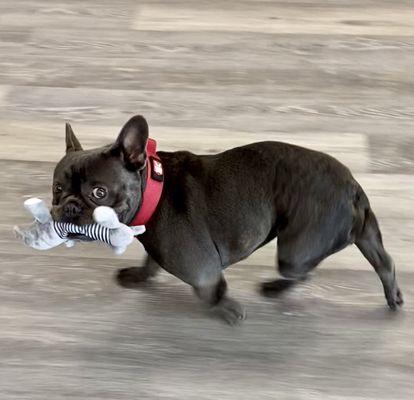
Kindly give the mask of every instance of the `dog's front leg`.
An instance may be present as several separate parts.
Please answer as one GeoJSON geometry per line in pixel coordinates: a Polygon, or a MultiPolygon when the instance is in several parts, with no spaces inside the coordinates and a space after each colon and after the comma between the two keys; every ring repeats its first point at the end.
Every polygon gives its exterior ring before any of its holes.
{"type": "Polygon", "coordinates": [[[155,276],[158,272],[160,268],[159,264],[154,261],[152,257],[148,255],[146,260],[144,266],[140,267],[134,267],[124,268],[119,270],[116,275],[116,279],[119,284],[124,287],[129,288],[136,288],[149,279],[155,276]]]}
{"type": "Polygon", "coordinates": [[[227,296],[227,284],[222,273],[217,276],[217,280],[212,283],[195,285],[194,290],[198,297],[204,301],[228,323],[231,325],[235,325],[245,319],[246,315],[244,308],[236,301],[227,296]]]}

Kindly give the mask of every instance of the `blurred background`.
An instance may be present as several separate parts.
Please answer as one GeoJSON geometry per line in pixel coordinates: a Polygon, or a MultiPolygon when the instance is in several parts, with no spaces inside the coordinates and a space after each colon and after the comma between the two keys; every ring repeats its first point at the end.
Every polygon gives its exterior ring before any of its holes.
{"type": "Polygon", "coordinates": [[[0,399],[88,399],[276,399],[281,400],[414,399],[414,307],[413,243],[414,233],[414,5],[413,1],[358,0],[209,0],[120,1],[92,0],[0,0],[0,253],[0,399]],[[112,278],[118,267],[139,266],[145,254],[138,242],[119,258],[103,246],[88,244],[41,253],[24,247],[13,238],[11,226],[31,220],[22,207],[23,200],[36,195],[50,201],[51,177],[55,163],[64,155],[64,123],[68,120],[85,148],[104,145],[114,140],[124,122],[137,112],[145,116],[150,124],[150,133],[162,150],[185,149],[200,153],[214,153],[237,145],[264,140],[281,140],[327,152],[349,166],[370,197],[384,234],[386,247],[395,260],[406,303],[404,310],[396,315],[387,310],[379,280],[357,249],[351,247],[325,261],[310,281],[278,300],[262,299],[257,292],[258,282],[274,277],[275,246],[273,242],[227,272],[231,294],[246,306],[248,319],[234,330],[207,314],[187,286],[165,273],[141,290],[122,290],[112,278]]]}

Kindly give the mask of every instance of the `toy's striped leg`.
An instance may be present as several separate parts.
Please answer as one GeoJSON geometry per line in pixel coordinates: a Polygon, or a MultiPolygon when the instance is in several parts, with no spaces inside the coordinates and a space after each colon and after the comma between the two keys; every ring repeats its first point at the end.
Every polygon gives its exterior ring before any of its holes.
{"type": "Polygon", "coordinates": [[[110,237],[110,229],[104,227],[97,224],[82,225],[80,226],[70,223],[56,222],[55,220],[54,225],[55,229],[58,235],[63,239],[68,238],[69,233],[83,235],[91,239],[103,242],[111,246],[110,237]]]}

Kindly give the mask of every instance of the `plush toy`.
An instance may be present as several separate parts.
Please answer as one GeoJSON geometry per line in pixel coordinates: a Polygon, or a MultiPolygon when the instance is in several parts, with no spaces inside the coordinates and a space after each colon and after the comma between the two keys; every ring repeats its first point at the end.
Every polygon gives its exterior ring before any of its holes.
{"type": "Polygon", "coordinates": [[[80,235],[75,239],[84,240],[97,240],[105,243],[112,247],[116,254],[122,254],[126,249],[128,245],[132,243],[134,237],[145,232],[145,226],[142,225],[130,227],[120,222],[115,212],[112,208],[102,206],[95,209],[93,215],[95,223],[81,226],[70,223],[63,223],[54,221],[48,209],[41,199],[35,198],[31,198],[24,202],[25,208],[31,213],[35,220],[28,229],[22,229],[16,226],[14,230],[18,238],[22,239],[25,244],[33,248],[40,250],[47,250],[65,243],[66,247],[72,247],[75,243],[74,239],[70,239],[70,234],[80,235]]]}

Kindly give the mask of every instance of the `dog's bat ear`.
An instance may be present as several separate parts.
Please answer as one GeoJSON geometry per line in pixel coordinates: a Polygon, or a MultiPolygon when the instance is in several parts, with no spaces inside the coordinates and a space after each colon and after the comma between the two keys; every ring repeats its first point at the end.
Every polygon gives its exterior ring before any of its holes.
{"type": "Polygon", "coordinates": [[[81,144],[80,143],[76,137],[74,133],[70,124],[66,122],[66,153],[72,152],[74,151],[78,151],[82,150],[81,144]]]}
{"type": "Polygon", "coordinates": [[[146,160],[146,147],[148,139],[148,126],[147,122],[143,116],[138,115],[131,118],[123,127],[114,145],[111,149],[111,154],[118,154],[122,157],[124,162],[128,169],[135,170],[141,169],[145,166],[146,160]]]}

